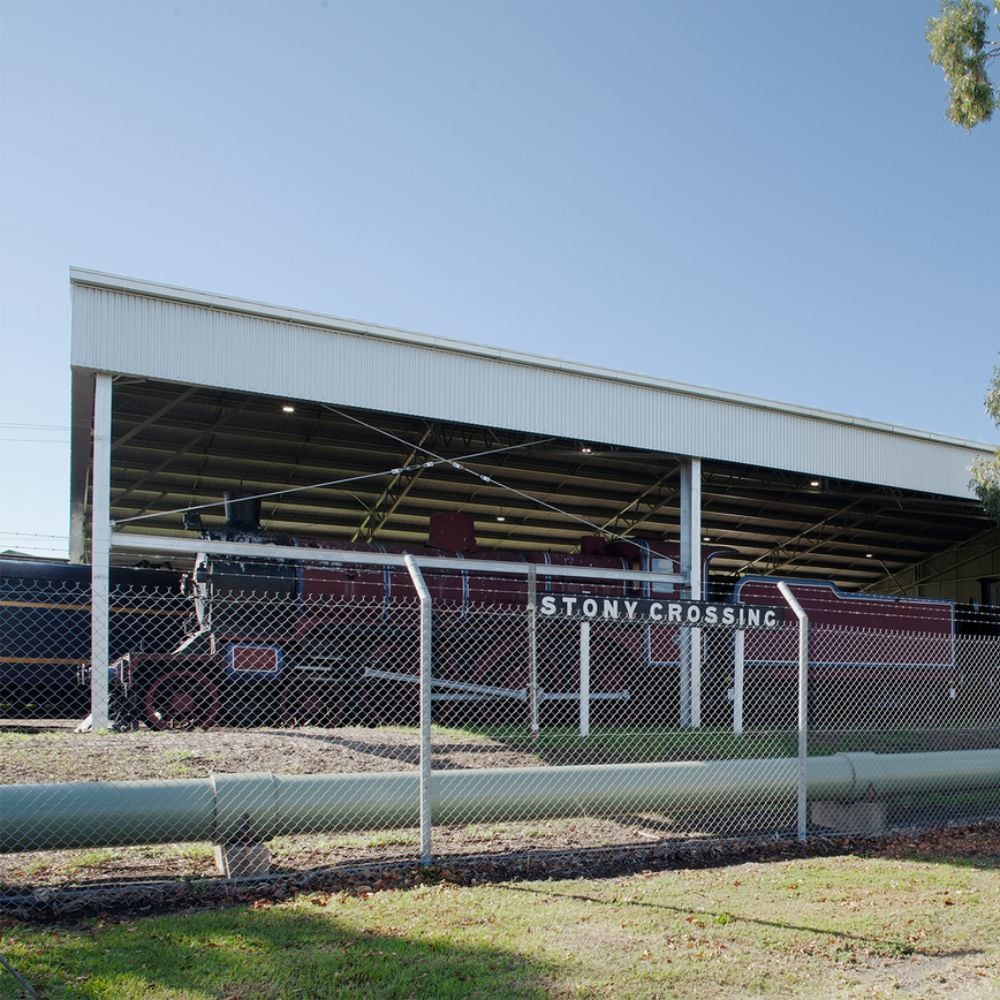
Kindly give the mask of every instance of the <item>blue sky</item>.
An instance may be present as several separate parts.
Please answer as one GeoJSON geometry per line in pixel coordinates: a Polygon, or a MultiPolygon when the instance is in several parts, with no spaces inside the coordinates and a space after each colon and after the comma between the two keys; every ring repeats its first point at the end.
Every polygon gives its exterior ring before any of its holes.
{"type": "Polygon", "coordinates": [[[998,436],[981,401],[1000,343],[995,206],[1000,121],[968,134],[946,122],[944,80],[928,60],[923,28],[936,3],[166,3],[4,2],[0,2],[0,328],[2,339],[0,546],[63,554],[67,535],[69,286],[71,264],[774,398],[982,441],[998,436]]]}

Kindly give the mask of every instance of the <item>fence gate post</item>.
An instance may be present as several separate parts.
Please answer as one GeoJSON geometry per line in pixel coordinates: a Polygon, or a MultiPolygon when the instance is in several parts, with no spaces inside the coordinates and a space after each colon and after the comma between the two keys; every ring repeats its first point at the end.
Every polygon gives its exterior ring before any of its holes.
{"type": "Polygon", "coordinates": [[[590,727],[590,622],[584,619],[580,624],[580,692],[579,715],[579,728],[580,736],[584,738],[589,737],[590,727]]]}
{"type": "Polygon", "coordinates": [[[798,717],[797,721],[798,739],[797,766],[797,823],[799,840],[805,841],[807,833],[807,798],[806,775],[808,741],[808,617],[786,583],[783,581],[778,583],[778,589],[797,617],[799,625],[798,664],[798,717]]]}
{"type": "Polygon", "coordinates": [[[432,599],[420,569],[411,555],[405,555],[405,563],[420,600],[420,772],[419,784],[420,806],[420,838],[421,864],[428,865],[432,862],[432,820],[431,811],[432,749],[431,732],[432,708],[432,599]]]}

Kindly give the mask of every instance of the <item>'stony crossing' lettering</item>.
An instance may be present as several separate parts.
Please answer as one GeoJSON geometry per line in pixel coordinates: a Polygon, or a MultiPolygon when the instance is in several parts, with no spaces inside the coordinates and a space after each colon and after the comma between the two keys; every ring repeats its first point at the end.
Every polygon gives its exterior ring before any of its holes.
{"type": "Polygon", "coordinates": [[[752,606],[680,600],[659,600],[613,597],[597,597],[583,594],[542,595],[537,612],[544,617],[578,617],[587,619],[622,620],[645,620],[664,624],[703,627],[756,628],[780,628],[784,621],[784,609],[776,607],[752,606]]]}

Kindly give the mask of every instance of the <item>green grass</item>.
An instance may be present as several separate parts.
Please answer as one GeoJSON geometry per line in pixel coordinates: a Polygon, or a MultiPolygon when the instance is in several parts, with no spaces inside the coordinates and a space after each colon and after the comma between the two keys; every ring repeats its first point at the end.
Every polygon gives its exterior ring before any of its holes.
{"type": "MultiPolygon", "coordinates": [[[[964,859],[867,859],[846,857],[629,876],[617,879],[538,882],[460,888],[446,884],[352,896],[318,893],[283,902],[109,924],[96,921],[72,929],[6,928],[0,951],[49,998],[213,998],[358,997],[386,998],[685,997],[997,996],[1000,989],[1000,943],[994,930],[1000,909],[1000,881],[995,872],[964,859]]],[[[18,996],[13,978],[0,978],[0,997],[18,996]]]]}
{"type": "Polygon", "coordinates": [[[278,837],[268,842],[268,848],[275,858],[285,860],[300,855],[304,846],[313,854],[321,854],[326,852],[404,847],[412,849],[418,848],[420,843],[419,829],[391,829],[382,831],[369,831],[360,833],[334,834],[310,834],[306,839],[301,836],[278,837]]]}
{"type": "Polygon", "coordinates": [[[737,736],[727,729],[678,730],[665,727],[593,727],[588,737],[581,737],[576,726],[544,726],[536,739],[532,739],[528,728],[523,725],[499,725],[501,726],[432,727],[432,741],[440,744],[447,741],[473,743],[494,741],[530,751],[548,762],[558,762],[572,756],[584,758],[662,760],[784,757],[796,755],[797,739],[795,732],[765,730],[737,736]]]}
{"type": "MultiPolygon", "coordinates": [[[[458,727],[432,726],[432,739],[435,743],[493,741],[515,748],[530,750],[547,763],[559,763],[569,759],[592,760],[742,760],[766,757],[795,757],[798,751],[798,737],[794,730],[772,729],[748,730],[738,737],[729,728],[675,729],[664,726],[593,726],[588,737],[581,737],[576,725],[544,726],[536,739],[532,739],[528,727],[522,724],[458,727]]],[[[1000,730],[949,728],[926,730],[903,729],[893,730],[813,730],[809,738],[809,754],[814,757],[846,752],[915,753],[941,749],[941,741],[954,736],[957,746],[1000,746],[1000,730]]]]}
{"type": "Polygon", "coordinates": [[[96,848],[75,853],[72,861],[67,863],[67,871],[74,871],[80,869],[101,868],[116,862],[117,850],[110,848],[96,848]]]}
{"type": "Polygon", "coordinates": [[[192,762],[200,759],[199,755],[190,750],[184,749],[169,749],[162,752],[165,764],[164,771],[164,776],[182,778],[187,777],[200,776],[201,770],[197,767],[192,767],[192,762]]]}

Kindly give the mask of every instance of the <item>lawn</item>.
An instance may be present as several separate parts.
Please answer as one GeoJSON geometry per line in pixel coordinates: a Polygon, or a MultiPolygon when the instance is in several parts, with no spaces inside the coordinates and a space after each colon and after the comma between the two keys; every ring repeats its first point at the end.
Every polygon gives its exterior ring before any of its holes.
{"type": "MultiPolygon", "coordinates": [[[[120,922],[92,921],[74,927],[48,928],[10,924],[3,929],[0,952],[48,998],[241,998],[342,997],[404,998],[659,997],[995,997],[1000,995],[1000,871],[995,832],[955,839],[944,835],[884,848],[878,857],[847,856],[639,874],[614,879],[530,882],[460,886],[442,882],[406,889],[339,894],[315,893],[288,900],[120,922]]],[[[15,979],[0,971],[0,997],[19,996],[15,979]]]]}

